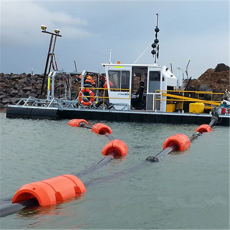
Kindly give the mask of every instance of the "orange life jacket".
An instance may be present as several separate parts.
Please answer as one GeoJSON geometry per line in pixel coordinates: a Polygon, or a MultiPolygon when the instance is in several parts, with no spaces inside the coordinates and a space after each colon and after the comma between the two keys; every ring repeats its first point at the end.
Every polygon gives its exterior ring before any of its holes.
{"type": "MultiPolygon", "coordinates": [[[[103,88],[108,88],[107,79],[107,77],[105,77],[105,82],[103,86],[103,88]]],[[[110,81],[109,80],[110,86],[110,87],[113,86],[113,83],[110,81]]]]}
{"type": "Polygon", "coordinates": [[[94,87],[95,83],[91,76],[89,75],[87,75],[84,82],[87,83],[91,83],[94,87]]]}

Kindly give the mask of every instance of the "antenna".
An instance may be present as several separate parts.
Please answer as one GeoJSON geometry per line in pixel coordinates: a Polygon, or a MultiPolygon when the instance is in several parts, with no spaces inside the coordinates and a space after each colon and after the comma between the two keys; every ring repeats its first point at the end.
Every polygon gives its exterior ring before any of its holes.
{"type": "Polygon", "coordinates": [[[156,63],[156,59],[160,58],[159,57],[159,47],[158,32],[160,31],[158,27],[158,12],[156,15],[156,22],[155,35],[155,39],[153,44],[151,45],[153,49],[151,52],[153,56],[153,59],[155,54],[155,62],[153,63],[156,63]]]}
{"type": "Polygon", "coordinates": [[[112,56],[112,49],[110,49],[109,64],[113,63],[112,62],[111,60],[112,56]]]}
{"type": "Polygon", "coordinates": [[[185,72],[187,76],[187,80],[189,76],[188,75],[188,67],[191,60],[189,60],[187,65],[186,68],[185,72]]]}
{"type": "Polygon", "coordinates": [[[143,55],[145,53],[149,47],[149,44],[144,51],[142,53],[136,60],[133,64],[135,64],[143,55]]]}
{"type": "Polygon", "coordinates": [[[172,63],[170,63],[171,71],[173,73],[172,63]]]}
{"type": "Polygon", "coordinates": [[[75,71],[77,72],[77,68],[76,61],[74,58],[75,71]]]}

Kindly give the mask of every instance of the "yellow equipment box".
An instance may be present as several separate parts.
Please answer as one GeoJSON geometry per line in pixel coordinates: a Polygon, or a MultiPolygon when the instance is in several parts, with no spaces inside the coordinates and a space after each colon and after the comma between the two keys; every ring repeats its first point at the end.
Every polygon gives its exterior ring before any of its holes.
{"type": "Polygon", "coordinates": [[[204,106],[205,108],[204,103],[190,103],[189,106],[189,113],[203,113],[204,111],[204,106]]]}
{"type": "Polygon", "coordinates": [[[166,112],[174,112],[175,110],[175,104],[167,104],[166,107],[166,112]]]}

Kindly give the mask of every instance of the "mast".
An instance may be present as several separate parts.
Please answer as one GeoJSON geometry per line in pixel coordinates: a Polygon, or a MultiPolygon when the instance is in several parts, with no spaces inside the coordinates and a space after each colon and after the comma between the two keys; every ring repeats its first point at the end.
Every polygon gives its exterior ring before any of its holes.
{"type": "Polygon", "coordinates": [[[153,49],[151,52],[153,56],[153,58],[155,58],[154,64],[155,62],[156,64],[156,59],[160,58],[159,57],[159,47],[158,32],[160,31],[158,25],[158,12],[156,15],[156,21],[155,36],[154,43],[151,45],[153,49]]]}

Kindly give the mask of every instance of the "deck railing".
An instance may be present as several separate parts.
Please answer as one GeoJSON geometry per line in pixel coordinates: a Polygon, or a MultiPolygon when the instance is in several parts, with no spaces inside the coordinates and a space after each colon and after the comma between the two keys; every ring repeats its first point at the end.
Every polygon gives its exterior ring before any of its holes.
{"type": "Polygon", "coordinates": [[[155,93],[155,101],[164,101],[176,103],[180,102],[182,105],[181,107],[183,108],[183,103],[186,102],[201,102],[210,106],[207,106],[205,107],[210,109],[214,106],[220,106],[221,102],[220,100],[215,100],[213,99],[215,95],[222,95],[222,99],[224,94],[225,93],[214,93],[211,91],[195,91],[177,90],[156,90],[155,93]],[[209,95],[210,99],[205,98],[205,95],[209,95]],[[156,95],[161,95],[161,98],[157,98],[156,95]],[[165,97],[167,98],[162,98],[162,96],[165,97]]]}
{"type": "MultiPolygon", "coordinates": [[[[128,89],[112,88],[113,91],[119,91],[123,92],[122,91],[130,93],[128,97],[114,97],[104,96],[106,95],[106,91],[110,90],[106,88],[84,87],[79,87],[79,91],[78,96],[80,92],[80,91],[85,88],[90,89],[94,94],[94,99],[95,97],[96,101],[99,101],[99,99],[105,100],[106,99],[113,99],[126,100],[130,100],[131,98],[131,91],[132,90],[128,89]],[[94,93],[95,92],[97,93],[94,93]]],[[[91,96],[84,96],[86,95],[80,97],[88,98],[91,98],[91,96]]],[[[78,99],[78,105],[80,105],[80,101],[78,99]]]]}

